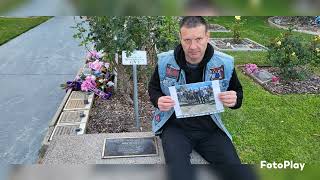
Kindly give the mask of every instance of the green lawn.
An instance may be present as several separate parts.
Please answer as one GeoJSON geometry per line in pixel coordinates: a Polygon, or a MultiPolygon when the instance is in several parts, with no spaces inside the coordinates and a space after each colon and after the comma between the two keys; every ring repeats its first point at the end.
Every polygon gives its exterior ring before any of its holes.
{"type": "MultiPolygon", "coordinates": [[[[242,108],[237,110],[228,110],[223,114],[224,122],[233,135],[235,145],[242,161],[246,163],[253,163],[260,164],[261,160],[281,162],[285,160],[292,160],[296,162],[304,162],[307,164],[320,164],[320,95],[273,95],[266,91],[252,80],[237,70],[238,75],[244,89],[244,99],[242,108]]],[[[241,17],[242,19],[246,18],[247,22],[244,28],[243,37],[247,37],[266,46],[270,38],[278,36],[284,30],[269,27],[266,17],[241,17]]],[[[235,64],[255,63],[259,65],[267,65],[269,64],[266,58],[267,52],[226,52],[235,57],[235,64]]],[[[209,21],[223,25],[229,28],[235,17],[220,17],[218,18],[213,18],[209,21]]],[[[232,37],[232,33],[212,33],[211,37],[232,37]]],[[[304,41],[310,40],[313,36],[301,33],[295,33],[304,41]]]]}
{"type": "Polygon", "coordinates": [[[50,19],[50,17],[40,17],[20,18],[8,18],[0,17],[0,45],[1,45],[21,34],[38,25],[50,19]]]}
{"type": "Polygon", "coordinates": [[[9,12],[11,10],[24,4],[28,1],[30,0],[1,0],[0,3],[0,11],[1,15],[3,13],[9,12]]]}

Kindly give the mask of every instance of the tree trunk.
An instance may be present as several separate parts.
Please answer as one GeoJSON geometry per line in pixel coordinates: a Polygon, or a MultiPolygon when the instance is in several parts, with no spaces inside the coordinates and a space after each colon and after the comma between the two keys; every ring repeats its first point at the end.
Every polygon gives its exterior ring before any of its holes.
{"type": "Polygon", "coordinates": [[[117,92],[121,94],[121,96],[123,96],[127,103],[132,104],[133,106],[133,101],[131,96],[130,95],[133,90],[132,81],[131,79],[130,81],[130,77],[126,72],[125,66],[121,64],[117,64],[116,66],[117,72],[118,77],[116,78],[118,79],[117,82],[118,82],[117,87],[117,92]]]}

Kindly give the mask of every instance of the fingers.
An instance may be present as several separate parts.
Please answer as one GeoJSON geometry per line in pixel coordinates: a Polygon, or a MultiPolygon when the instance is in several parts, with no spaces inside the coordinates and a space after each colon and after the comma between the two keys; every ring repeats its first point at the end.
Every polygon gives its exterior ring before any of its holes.
{"type": "Polygon", "coordinates": [[[163,96],[159,98],[158,101],[158,107],[160,110],[161,111],[168,111],[175,105],[175,101],[169,96],[163,96]]]}
{"type": "Polygon", "coordinates": [[[235,91],[228,91],[224,92],[221,92],[219,95],[219,97],[224,106],[231,107],[235,106],[237,100],[237,96],[235,91]]]}

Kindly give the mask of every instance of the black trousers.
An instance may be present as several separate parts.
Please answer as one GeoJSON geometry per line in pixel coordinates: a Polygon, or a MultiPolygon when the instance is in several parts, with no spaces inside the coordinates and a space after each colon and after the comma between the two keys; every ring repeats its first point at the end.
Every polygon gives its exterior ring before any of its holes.
{"type": "Polygon", "coordinates": [[[256,179],[251,177],[252,173],[250,171],[243,170],[242,166],[240,171],[235,169],[241,167],[241,162],[231,141],[223,131],[217,128],[212,131],[187,131],[182,129],[178,126],[172,123],[167,126],[165,126],[161,135],[160,136],[162,143],[166,163],[168,170],[168,179],[177,180],[191,180],[195,179],[195,173],[193,167],[190,162],[190,155],[193,149],[197,151],[204,159],[210,163],[214,171],[221,171],[220,179],[231,179],[227,177],[230,175],[236,175],[237,179],[242,179],[239,177],[243,176],[245,180],[246,179],[256,179]],[[224,171],[226,167],[228,171],[224,171]],[[234,174],[239,172],[239,175],[234,174]],[[230,170],[235,172],[228,172],[230,170]]]}

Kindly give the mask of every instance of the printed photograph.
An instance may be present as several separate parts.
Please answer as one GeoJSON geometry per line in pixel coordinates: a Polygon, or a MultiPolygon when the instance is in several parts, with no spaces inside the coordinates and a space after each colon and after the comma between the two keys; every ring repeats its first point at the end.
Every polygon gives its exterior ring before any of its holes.
{"type": "Polygon", "coordinates": [[[194,83],[183,85],[170,87],[170,93],[173,98],[176,102],[175,110],[176,112],[176,116],[179,118],[207,115],[215,113],[222,112],[223,111],[223,107],[221,103],[217,97],[217,95],[220,91],[219,82],[217,81],[208,81],[206,82],[194,83]]]}

